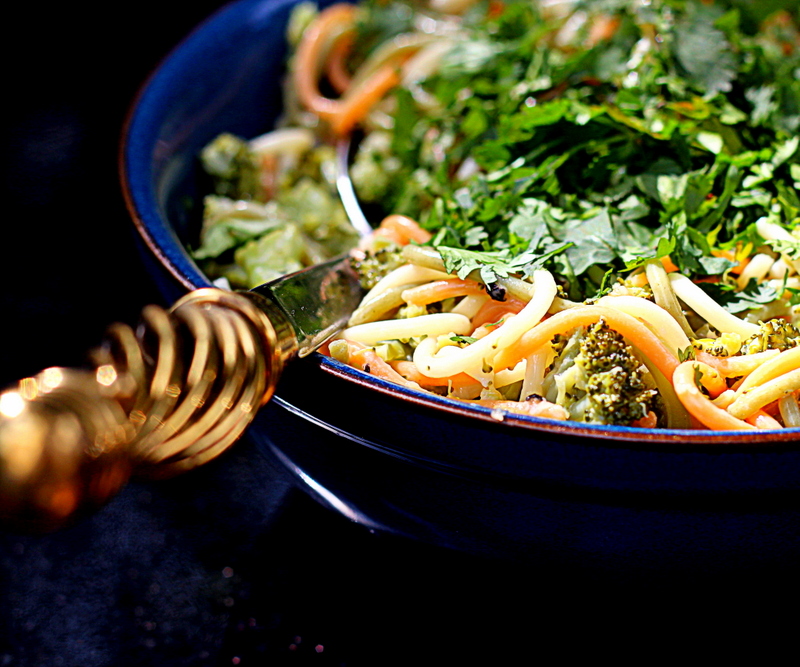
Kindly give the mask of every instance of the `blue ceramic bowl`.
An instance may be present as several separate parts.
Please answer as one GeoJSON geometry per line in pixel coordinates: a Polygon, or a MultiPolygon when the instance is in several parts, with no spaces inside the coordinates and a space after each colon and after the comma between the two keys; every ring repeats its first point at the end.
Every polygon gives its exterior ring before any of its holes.
{"type": "MultiPolygon", "coordinates": [[[[350,518],[367,526],[454,548],[535,562],[570,562],[607,571],[666,569],[714,570],[793,562],[800,554],[800,433],[794,428],[774,435],[588,427],[513,416],[499,423],[485,410],[398,388],[317,354],[288,367],[272,402],[262,411],[249,433],[269,455],[278,457],[312,495],[350,518]]],[[[249,138],[268,130],[281,109],[280,82],[285,67],[284,26],[294,0],[242,0],[228,6],[201,25],[163,63],[140,92],[124,132],[121,159],[122,181],[130,212],[148,250],[147,258],[168,299],[209,283],[184,248],[197,237],[201,197],[196,156],[208,141],[226,130],[249,138]]]]}

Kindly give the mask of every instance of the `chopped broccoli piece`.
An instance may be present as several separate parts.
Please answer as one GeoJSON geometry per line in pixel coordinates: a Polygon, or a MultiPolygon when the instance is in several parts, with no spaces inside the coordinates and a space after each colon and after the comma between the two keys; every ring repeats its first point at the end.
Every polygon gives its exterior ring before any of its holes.
{"type": "Polygon", "coordinates": [[[201,151],[201,160],[204,170],[212,177],[215,194],[233,199],[258,200],[260,191],[259,170],[257,159],[248,146],[247,142],[229,133],[223,133],[201,151]]]}
{"type": "Polygon", "coordinates": [[[204,207],[203,224],[200,237],[200,245],[193,253],[194,259],[205,259],[218,257],[227,251],[285,224],[286,220],[273,203],[261,204],[257,202],[231,199],[214,195],[209,195],[204,198],[204,207]]]}
{"type": "Polygon", "coordinates": [[[249,288],[285,274],[341,254],[354,247],[360,237],[349,221],[332,182],[323,176],[335,156],[330,147],[321,147],[307,151],[284,170],[279,172],[280,186],[276,195],[264,203],[267,194],[261,186],[257,158],[246,141],[229,134],[222,134],[206,147],[202,154],[203,165],[214,181],[217,194],[207,195],[204,200],[204,214],[199,246],[192,255],[203,262],[204,269],[212,279],[224,274],[233,286],[249,288]]]}
{"type": "Polygon", "coordinates": [[[304,237],[298,226],[290,224],[276,229],[257,239],[252,240],[237,249],[235,253],[235,263],[244,270],[247,276],[246,287],[251,288],[277,278],[282,275],[302,269],[304,265],[302,259],[306,250],[304,237]]]}
{"type": "Polygon", "coordinates": [[[302,177],[290,188],[281,193],[278,201],[285,216],[300,226],[306,235],[325,248],[325,256],[330,257],[346,252],[356,245],[359,236],[350,223],[338,197],[330,188],[307,177],[302,177]]]}
{"type": "Polygon", "coordinates": [[[658,395],[656,390],[647,385],[641,364],[621,335],[612,329],[601,319],[597,324],[577,330],[566,342],[559,339],[557,349],[559,355],[545,380],[546,398],[563,406],[568,410],[572,419],[587,423],[609,425],[628,425],[638,419],[645,417],[654,406],[658,395]]]}
{"type": "Polygon", "coordinates": [[[371,289],[380,280],[390,272],[405,263],[399,248],[395,246],[387,246],[368,253],[362,258],[351,258],[351,264],[359,277],[360,283],[365,290],[371,289]]]}
{"type": "Polygon", "coordinates": [[[751,354],[765,351],[771,349],[785,350],[797,346],[800,342],[800,330],[797,326],[779,318],[758,323],[762,330],[742,343],[741,354],[751,354]]]}
{"type": "Polygon", "coordinates": [[[589,327],[581,341],[581,350],[575,362],[586,373],[586,388],[588,395],[585,420],[590,423],[625,425],[646,416],[651,407],[658,392],[645,386],[640,363],[634,355],[632,349],[620,334],[610,328],[604,321],[600,321],[589,327]]]}

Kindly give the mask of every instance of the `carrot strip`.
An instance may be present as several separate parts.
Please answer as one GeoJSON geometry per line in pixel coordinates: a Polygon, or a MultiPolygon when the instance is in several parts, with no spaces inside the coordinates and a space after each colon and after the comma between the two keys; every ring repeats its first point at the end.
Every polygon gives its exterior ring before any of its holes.
{"type": "Polygon", "coordinates": [[[258,174],[259,174],[259,182],[263,195],[265,201],[270,201],[275,197],[277,189],[278,171],[278,159],[277,155],[271,154],[261,156],[258,174]]]}
{"type": "Polygon", "coordinates": [[[701,362],[695,361],[687,361],[678,365],[672,375],[674,388],[680,400],[689,413],[707,428],[714,430],[753,430],[755,427],[743,420],[736,418],[725,410],[717,406],[706,396],[700,391],[695,382],[696,368],[701,372],[701,383],[713,377],[718,374],[713,368],[701,362]]]}
{"type": "Polygon", "coordinates": [[[630,426],[634,427],[643,428],[655,428],[657,425],[657,416],[652,410],[647,412],[646,416],[640,419],[631,422],[630,426]]]}
{"type": "Polygon", "coordinates": [[[295,86],[300,102],[312,112],[329,121],[340,112],[342,102],[325,97],[321,94],[318,87],[319,63],[327,36],[336,28],[343,25],[349,27],[354,22],[357,10],[355,5],[341,3],[333,5],[322,11],[304,32],[296,51],[293,75],[295,86]]]}
{"type": "Polygon", "coordinates": [[[776,419],[763,410],[758,410],[757,412],[745,419],[745,421],[759,429],[779,429],[784,427],[776,419]]]}
{"type": "Polygon", "coordinates": [[[749,262],[749,258],[747,257],[738,258],[737,253],[732,250],[712,249],[711,254],[716,257],[724,258],[736,263],[737,264],[730,269],[730,273],[737,275],[740,274],[749,262]]]}
{"type": "Polygon", "coordinates": [[[473,378],[465,373],[459,373],[455,375],[441,378],[432,378],[421,373],[415,364],[411,361],[398,360],[388,362],[391,367],[406,379],[424,386],[450,386],[454,388],[459,388],[467,386],[475,385],[477,381],[473,378]]]}
{"type": "Polygon", "coordinates": [[[665,270],[669,273],[678,271],[678,267],[672,261],[668,256],[662,256],[660,260],[665,270]]]}
{"type": "Polygon", "coordinates": [[[641,271],[628,277],[627,283],[634,287],[643,287],[648,284],[648,280],[645,272],[641,271]]]}
{"type": "Polygon", "coordinates": [[[320,94],[318,82],[324,46],[334,30],[350,29],[355,19],[357,8],[349,4],[335,4],[321,12],[304,32],[296,52],[293,77],[299,100],[305,107],[329,123],[336,135],[343,135],[349,132],[389,90],[398,84],[400,80],[396,65],[389,63],[380,68],[361,84],[351,89],[340,99],[332,99],[320,94]]]}
{"type": "Polygon", "coordinates": [[[586,48],[591,48],[602,42],[610,40],[615,34],[620,27],[621,21],[618,17],[601,14],[593,18],[585,44],[586,48]]]}
{"type": "Polygon", "coordinates": [[[483,338],[506,322],[510,314],[507,314],[493,323],[487,323],[476,328],[470,333],[470,337],[478,340],[483,338]]]}
{"type": "Polygon", "coordinates": [[[369,373],[377,377],[403,386],[422,391],[424,391],[416,382],[410,381],[405,378],[396,371],[370,347],[364,347],[359,344],[353,345],[348,341],[348,348],[349,356],[348,363],[352,366],[369,373]]]}
{"type": "Polygon", "coordinates": [[[711,399],[715,399],[728,390],[728,386],[726,380],[719,372],[712,368],[710,373],[703,376],[703,385],[708,392],[711,399]]]}
{"type": "Polygon", "coordinates": [[[476,329],[488,323],[495,323],[509,315],[519,313],[526,305],[524,301],[508,294],[506,294],[506,300],[501,302],[492,300],[485,303],[472,319],[472,324],[476,329]]]}
{"type": "Polygon", "coordinates": [[[406,245],[413,241],[420,244],[427,243],[432,237],[431,233],[421,227],[416,221],[409,217],[398,214],[393,214],[384,218],[377,229],[383,233],[394,233],[400,245],[406,245]]]}
{"type": "Polygon", "coordinates": [[[404,290],[400,296],[406,303],[419,306],[423,306],[450,298],[472,295],[479,295],[486,294],[485,290],[477,281],[454,278],[445,280],[438,280],[404,290]]]}
{"type": "Polygon", "coordinates": [[[357,123],[364,118],[373,106],[384,97],[387,92],[399,84],[400,78],[396,65],[389,63],[380,68],[357,89],[350,89],[344,97],[339,100],[340,106],[334,115],[330,118],[331,126],[335,134],[341,136],[350,132],[357,123]]]}
{"type": "Polygon", "coordinates": [[[349,32],[342,35],[332,46],[326,64],[325,70],[327,78],[337,93],[342,94],[350,87],[352,78],[345,65],[345,61],[351,49],[353,42],[353,34],[349,32]]]}
{"type": "Polygon", "coordinates": [[[527,357],[543,345],[552,341],[556,334],[568,333],[578,327],[595,323],[602,318],[613,329],[626,338],[628,342],[640,350],[667,378],[671,378],[679,362],[673,354],[648,327],[635,318],[620,311],[598,306],[575,307],[557,313],[537,325],[522,335],[516,343],[500,350],[495,358],[495,371],[515,366],[520,360],[527,357]]]}
{"type": "Polygon", "coordinates": [[[544,418],[559,420],[568,420],[568,412],[561,406],[544,399],[527,401],[517,401],[486,399],[478,400],[463,400],[465,402],[495,409],[503,410],[512,413],[544,418]]]}

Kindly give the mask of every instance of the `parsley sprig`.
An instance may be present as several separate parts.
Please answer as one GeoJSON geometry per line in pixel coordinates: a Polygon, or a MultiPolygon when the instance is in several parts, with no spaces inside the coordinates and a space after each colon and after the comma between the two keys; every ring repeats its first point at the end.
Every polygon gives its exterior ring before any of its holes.
{"type": "MultiPolygon", "coordinates": [[[[438,104],[435,114],[417,105],[408,91],[398,91],[393,149],[401,164],[385,208],[414,216],[435,233],[434,242],[449,269],[463,277],[477,270],[487,283],[512,273],[525,275],[541,265],[552,269],[572,298],[590,298],[611,275],[631,270],[645,261],[668,255],[681,271],[692,277],[724,274],[734,263],[714,250],[746,245],[754,249],[764,244],[752,224],[767,213],[788,229],[800,224],[800,138],[800,49],[785,46],[797,37],[797,20],[767,22],[759,32],[756,5],[732,0],[709,4],[687,0],[653,0],[649,4],[611,1],[580,4],[589,20],[562,49],[551,46],[562,25],[539,15],[534,2],[509,2],[498,15],[478,6],[464,17],[465,35],[424,88],[438,104]],[[618,26],[608,39],[589,42],[589,27],[600,12],[618,26]],[[465,163],[473,165],[461,178],[465,163]]],[[[762,303],[768,294],[748,288],[736,297],[737,303],[762,303]]],[[[800,257],[800,244],[772,241],[774,250],[800,257]]],[[[391,11],[392,4],[375,3],[371,12],[391,11]]]]}

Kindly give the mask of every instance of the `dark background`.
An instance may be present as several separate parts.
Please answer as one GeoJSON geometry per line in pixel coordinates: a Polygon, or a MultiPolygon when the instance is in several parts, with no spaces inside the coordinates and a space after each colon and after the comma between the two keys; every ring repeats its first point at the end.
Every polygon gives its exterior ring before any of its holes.
{"type": "MultiPolygon", "coordinates": [[[[374,534],[313,503],[245,440],[228,456],[182,478],[163,483],[133,482],[97,515],[57,534],[37,538],[0,531],[0,665],[322,665],[459,664],[480,655],[484,664],[499,665],[535,662],[554,649],[559,662],[578,657],[687,654],[691,639],[700,638],[714,656],[739,625],[748,627],[734,642],[756,639],[768,655],[780,636],[774,624],[767,635],[753,634],[756,619],[772,619],[786,601],[796,619],[796,572],[737,572],[714,576],[605,581],[598,573],[555,568],[544,570],[444,551],[390,536],[374,534]],[[724,636],[710,629],[723,620],[724,636]]],[[[142,306],[161,298],[144,271],[118,184],[117,151],[122,124],[139,86],[175,44],[221,3],[199,1],[175,5],[144,0],[132,6],[18,3],[6,13],[6,52],[1,217],[0,383],[4,386],[51,365],[79,365],[112,321],[135,322],[142,306]]]]}

